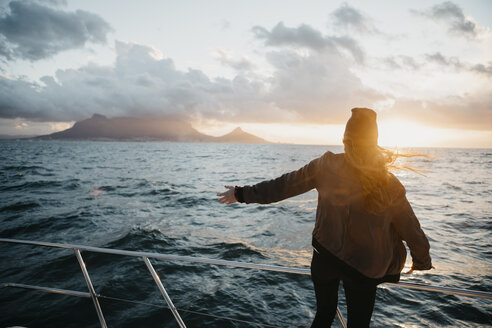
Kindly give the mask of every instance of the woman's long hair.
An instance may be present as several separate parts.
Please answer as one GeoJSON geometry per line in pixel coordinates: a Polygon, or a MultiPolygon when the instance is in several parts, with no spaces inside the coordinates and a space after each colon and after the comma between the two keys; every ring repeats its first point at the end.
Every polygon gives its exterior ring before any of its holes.
{"type": "Polygon", "coordinates": [[[388,182],[391,175],[390,171],[396,169],[406,169],[421,174],[415,169],[408,166],[395,164],[395,161],[400,157],[426,156],[426,155],[415,153],[401,153],[383,148],[373,143],[366,143],[360,140],[353,140],[347,135],[343,139],[344,144],[345,160],[355,171],[361,183],[362,188],[365,200],[365,209],[370,213],[376,214],[383,212],[386,208],[392,204],[394,198],[388,187],[388,182]]]}

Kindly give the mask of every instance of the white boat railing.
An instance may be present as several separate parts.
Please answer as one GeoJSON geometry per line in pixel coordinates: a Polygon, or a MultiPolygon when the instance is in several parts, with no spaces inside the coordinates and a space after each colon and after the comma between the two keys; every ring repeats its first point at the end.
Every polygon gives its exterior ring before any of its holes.
{"type": "MultiPolygon", "coordinates": [[[[140,303],[132,301],[105,296],[96,293],[82,257],[81,251],[93,252],[136,257],[142,258],[161,293],[166,303],[167,307],[171,312],[176,320],[178,326],[182,328],[186,326],[168,294],[159,276],[153,267],[149,258],[173,261],[197,263],[262,270],[306,275],[310,275],[309,269],[260,264],[197,257],[147,252],[131,251],[116,249],[69,244],[64,244],[47,242],[0,238],[0,242],[37,246],[42,246],[69,249],[73,250],[77,259],[86,282],[89,292],[85,292],[70,290],[8,282],[0,283],[0,288],[11,287],[22,288],[73,296],[91,298],[94,304],[101,326],[102,327],[107,327],[101,307],[99,303],[99,298],[103,298],[140,303]]],[[[441,287],[419,284],[403,282],[396,283],[383,283],[386,285],[419,290],[458,295],[469,297],[488,299],[492,300],[492,293],[483,291],[469,290],[446,287],[441,287]]],[[[210,316],[268,327],[278,327],[272,325],[252,322],[220,316],[211,315],[194,311],[180,309],[180,311],[210,316]]],[[[345,328],[346,324],[338,308],[337,309],[337,317],[339,318],[341,325],[345,328]]]]}

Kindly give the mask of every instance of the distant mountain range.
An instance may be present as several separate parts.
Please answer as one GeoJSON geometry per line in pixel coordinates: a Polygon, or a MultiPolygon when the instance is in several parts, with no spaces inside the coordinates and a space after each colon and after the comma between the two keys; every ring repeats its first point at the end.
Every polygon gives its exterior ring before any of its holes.
{"type": "Polygon", "coordinates": [[[106,140],[129,141],[166,141],[189,142],[258,143],[271,143],[261,138],[245,132],[239,127],[227,134],[219,137],[210,136],[199,132],[192,127],[190,123],[177,118],[140,118],[126,117],[108,118],[104,115],[94,114],[91,118],[77,122],[70,128],[66,130],[47,135],[35,137],[34,139],[47,140],[106,140]]]}
{"type": "Polygon", "coordinates": [[[0,134],[0,140],[13,140],[24,139],[36,137],[35,135],[14,135],[0,134]]]}

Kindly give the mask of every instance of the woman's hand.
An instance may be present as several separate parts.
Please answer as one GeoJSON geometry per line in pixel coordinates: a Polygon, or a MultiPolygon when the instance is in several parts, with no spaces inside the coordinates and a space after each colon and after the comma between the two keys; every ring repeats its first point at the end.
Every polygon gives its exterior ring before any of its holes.
{"type": "Polygon", "coordinates": [[[234,194],[235,192],[235,187],[231,186],[225,186],[228,190],[222,193],[217,193],[217,196],[219,196],[219,202],[226,204],[231,204],[237,202],[237,200],[234,194]]]}
{"type": "Polygon", "coordinates": [[[420,270],[418,271],[423,270],[421,271],[425,270],[429,270],[434,269],[436,268],[434,266],[430,266],[432,267],[428,269],[417,269],[413,263],[412,266],[410,270],[404,273],[407,274],[411,274],[416,270],[420,270]]]}

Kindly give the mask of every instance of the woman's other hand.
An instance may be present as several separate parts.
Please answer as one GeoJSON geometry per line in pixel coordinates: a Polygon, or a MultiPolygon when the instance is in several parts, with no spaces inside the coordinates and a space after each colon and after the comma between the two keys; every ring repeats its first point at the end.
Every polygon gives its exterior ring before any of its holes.
{"type": "Polygon", "coordinates": [[[412,266],[410,270],[404,273],[407,274],[411,274],[415,271],[417,270],[420,271],[435,269],[434,265],[429,268],[423,269],[416,268],[414,264],[412,264],[412,266]]]}
{"type": "Polygon", "coordinates": [[[231,204],[237,202],[237,200],[235,196],[235,187],[231,186],[225,186],[226,190],[227,188],[228,190],[222,193],[217,193],[217,196],[219,196],[219,202],[226,204],[231,204]]]}

